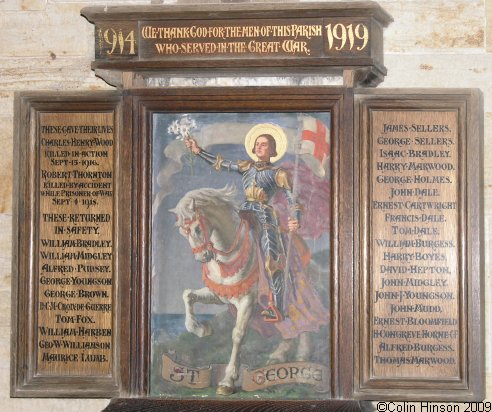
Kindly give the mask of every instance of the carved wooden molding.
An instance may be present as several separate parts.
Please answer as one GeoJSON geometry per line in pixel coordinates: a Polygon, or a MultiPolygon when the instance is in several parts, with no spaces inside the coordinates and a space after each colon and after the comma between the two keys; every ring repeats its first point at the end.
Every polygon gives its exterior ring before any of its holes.
{"type": "MultiPolygon", "coordinates": [[[[135,88],[140,79],[130,72],[121,77],[125,90],[121,92],[76,94],[44,93],[20,94],[16,100],[14,231],[12,300],[13,314],[11,394],[18,397],[96,397],[149,396],[151,383],[151,288],[153,120],[156,114],[216,113],[245,113],[262,114],[326,112],[331,114],[330,171],[331,196],[329,348],[330,383],[326,389],[333,398],[379,399],[480,400],[484,392],[482,189],[482,104],[477,90],[355,90],[347,87],[135,88]],[[105,285],[70,285],[72,276],[87,282],[104,279],[105,285]],[[93,224],[78,224],[86,215],[99,221],[93,224]],[[109,147],[94,149],[100,140],[113,142],[109,147]],[[86,333],[103,335],[89,340],[86,333]],[[86,186],[96,191],[86,195],[86,186]]],[[[345,72],[346,85],[356,84],[358,72],[345,72]]],[[[301,401],[281,405],[300,410],[312,402],[301,401]]],[[[230,407],[230,402],[202,401],[212,408],[230,407]]],[[[144,399],[138,402],[152,407],[162,405],[159,400],[144,399]]],[[[348,406],[315,400],[323,408],[348,406]]],[[[192,408],[196,401],[179,401],[180,408],[192,408]]],[[[115,408],[134,403],[123,399],[112,403],[115,408]]],[[[258,403],[242,401],[238,405],[253,409],[258,403]]],[[[174,408],[178,400],[169,400],[167,406],[174,408]]]]}
{"type": "MultiPolygon", "coordinates": [[[[95,25],[95,60],[91,67],[105,77],[108,70],[120,71],[181,73],[188,75],[209,73],[214,74],[261,74],[274,75],[319,73],[340,76],[345,69],[363,69],[359,74],[358,85],[376,86],[386,75],[383,59],[383,30],[393,19],[375,2],[351,2],[344,3],[266,4],[235,4],[227,5],[120,7],[89,7],[82,10],[82,14],[95,25]]],[[[107,80],[109,84],[114,84],[110,76],[107,80]]]]}
{"type": "Polygon", "coordinates": [[[483,356],[483,264],[481,253],[483,208],[480,181],[482,174],[482,117],[481,96],[478,90],[419,90],[397,89],[374,92],[367,90],[356,94],[355,131],[360,137],[356,162],[360,165],[358,255],[359,292],[356,302],[357,343],[356,360],[357,366],[355,395],[366,398],[413,400],[417,397],[436,400],[476,400],[483,396],[484,385],[483,356]]]}

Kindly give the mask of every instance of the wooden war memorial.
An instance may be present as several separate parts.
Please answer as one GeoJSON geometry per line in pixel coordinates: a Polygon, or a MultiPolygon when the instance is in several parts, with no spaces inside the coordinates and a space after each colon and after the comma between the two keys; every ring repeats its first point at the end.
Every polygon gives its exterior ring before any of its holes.
{"type": "MultiPolygon", "coordinates": [[[[376,2],[185,7],[170,6],[87,8],[81,12],[95,27],[95,73],[117,89],[112,92],[21,92],[16,99],[13,290],[13,336],[11,394],[16,397],[78,397],[139,398],[131,402],[192,409],[199,406],[221,409],[228,400],[228,408],[255,407],[260,402],[276,410],[302,410],[306,398],[324,407],[358,407],[346,400],[478,400],[484,397],[482,206],[482,104],[479,90],[447,89],[375,89],[384,79],[383,31],[392,19],[376,2]],[[155,319],[156,291],[182,296],[176,280],[155,277],[156,261],[179,272],[169,260],[158,257],[159,230],[166,239],[172,230],[156,229],[156,187],[163,184],[155,171],[162,151],[157,139],[160,121],[171,131],[171,119],[194,117],[217,133],[216,144],[226,144],[218,133],[235,120],[233,131],[243,130],[246,118],[271,119],[272,124],[303,117],[328,119],[322,178],[315,189],[330,194],[322,209],[329,217],[329,229],[324,236],[327,272],[322,277],[326,335],[317,342],[325,351],[317,363],[284,363],[256,380],[257,400],[240,396],[245,378],[238,378],[231,398],[220,396],[198,401],[202,389],[193,389],[195,375],[210,366],[212,375],[221,369],[209,364],[191,367],[194,359],[176,356],[171,367],[183,374],[166,379],[157,352],[159,330],[155,319]],[[181,88],[152,86],[155,78],[177,75],[263,76],[280,74],[338,76],[344,83],[337,86],[181,88]],[[309,386],[322,381],[320,395],[266,401],[260,389],[265,380],[309,386]],[[188,376],[193,392],[160,393],[168,400],[155,400],[153,396],[188,376]]],[[[195,160],[188,150],[176,158],[185,170],[195,160]]],[[[296,145],[288,142],[287,155],[297,159],[296,145]]],[[[116,399],[109,408],[123,407],[116,399]]],[[[314,153],[320,147],[313,137],[314,153]]]]}

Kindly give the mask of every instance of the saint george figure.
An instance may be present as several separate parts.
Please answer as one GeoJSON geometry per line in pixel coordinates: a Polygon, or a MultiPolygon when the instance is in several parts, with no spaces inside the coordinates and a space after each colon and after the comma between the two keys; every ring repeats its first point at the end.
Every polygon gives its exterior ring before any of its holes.
{"type": "Polygon", "coordinates": [[[300,216],[300,207],[294,198],[291,178],[286,170],[274,166],[272,162],[282,157],[287,148],[287,139],[284,132],[279,126],[271,124],[259,124],[252,128],[245,138],[245,146],[248,153],[253,160],[246,160],[234,162],[224,159],[219,155],[212,154],[199,147],[194,139],[185,139],[186,146],[195,154],[211,165],[214,169],[241,173],[245,200],[240,208],[240,215],[253,224],[258,237],[270,290],[268,306],[262,313],[266,322],[281,322],[284,318],[284,300],[286,260],[286,250],[283,243],[277,215],[270,202],[277,191],[281,191],[285,194],[291,210],[291,215],[288,219],[288,228],[290,232],[295,232],[299,228],[300,216]]]}

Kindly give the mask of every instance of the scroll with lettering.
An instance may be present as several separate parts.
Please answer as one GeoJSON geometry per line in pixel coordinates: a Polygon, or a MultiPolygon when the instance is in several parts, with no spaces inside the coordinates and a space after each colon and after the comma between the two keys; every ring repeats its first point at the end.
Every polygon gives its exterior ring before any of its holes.
{"type": "Polygon", "coordinates": [[[287,363],[271,365],[253,370],[245,370],[243,373],[242,388],[246,391],[256,391],[277,385],[299,383],[306,384],[314,386],[317,391],[322,392],[327,392],[329,387],[329,369],[324,365],[306,362],[292,362],[287,363]]]}
{"type": "MultiPolygon", "coordinates": [[[[302,384],[315,386],[316,391],[321,393],[329,391],[329,369],[324,365],[307,362],[288,362],[290,363],[273,364],[252,370],[247,367],[241,367],[242,372],[238,384],[242,390],[248,392],[253,392],[279,385],[302,384]]],[[[184,365],[171,359],[167,353],[162,356],[162,378],[166,381],[178,386],[187,388],[202,389],[216,386],[224,374],[226,365],[218,365],[214,364],[208,367],[202,368],[184,365]]]]}
{"type": "Polygon", "coordinates": [[[178,363],[172,360],[170,356],[165,353],[162,357],[162,378],[167,381],[171,382],[175,384],[189,388],[203,389],[212,386],[212,367],[204,368],[199,368],[189,367],[178,363]]]}

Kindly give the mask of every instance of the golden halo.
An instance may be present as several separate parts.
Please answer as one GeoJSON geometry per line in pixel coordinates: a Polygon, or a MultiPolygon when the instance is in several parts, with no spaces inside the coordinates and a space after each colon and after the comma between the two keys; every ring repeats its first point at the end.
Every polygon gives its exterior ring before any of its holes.
{"type": "Polygon", "coordinates": [[[253,152],[253,148],[256,140],[259,136],[267,134],[271,135],[275,139],[276,145],[277,156],[271,158],[270,161],[273,163],[279,160],[283,157],[287,150],[287,137],[285,133],[280,126],[274,124],[266,123],[256,125],[250,129],[245,138],[245,148],[248,154],[253,161],[258,161],[257,156],[253,152]]]}

